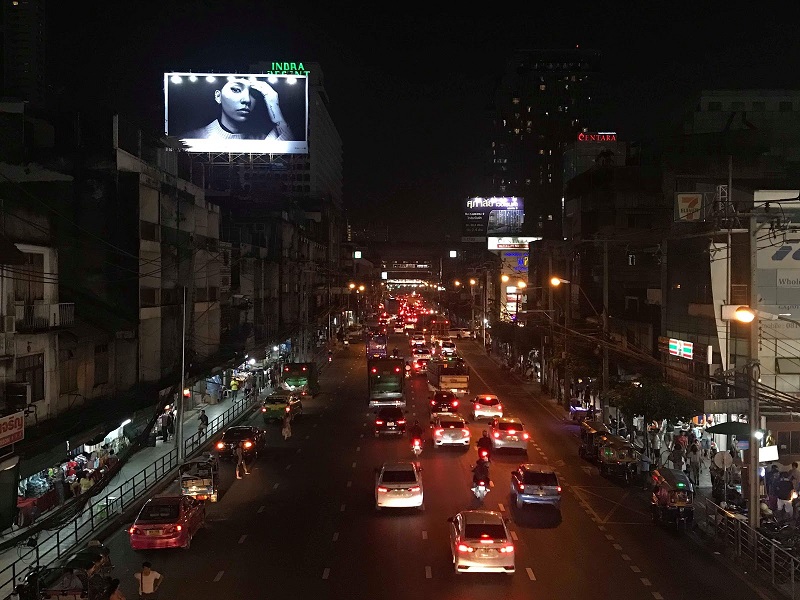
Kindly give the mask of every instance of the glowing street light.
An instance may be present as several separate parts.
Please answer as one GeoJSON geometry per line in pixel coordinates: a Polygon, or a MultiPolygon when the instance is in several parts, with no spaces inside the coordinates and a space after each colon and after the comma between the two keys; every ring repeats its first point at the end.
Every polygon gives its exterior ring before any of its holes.
{"type": "Polygon", "coordinates": [[[457,287],[461,286],[461,282],[459,280],[455,280],[454,283],[455,286],[457,287]]]}
{"type": "Polygon", "coordinates": [[[756,311],[747,306],[740,306],[735,310],[734,314],[734,318],[738,321],[745,323],[751,323],[756,317],[756,311]]]}
{"type": "Polygon", "coordinates": [[[503,283],[507,283],[508,282],[510,278],[508,275],[504,274],[501,276],[501,280],[503,283]]]}

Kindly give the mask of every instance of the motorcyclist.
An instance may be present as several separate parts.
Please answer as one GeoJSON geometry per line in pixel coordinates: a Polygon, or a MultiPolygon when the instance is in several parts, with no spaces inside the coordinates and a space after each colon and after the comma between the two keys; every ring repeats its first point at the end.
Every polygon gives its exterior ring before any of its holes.
{"type": "Polygon", "coordinates": [[[492,444],[491,439],[487,430],[483,430],[481,438],[478,439],[477,444],[478,450],[486,450],[488,456],[491,452],[492,448],[492,444]]]}
{"type": "Polygon", "coordinates": [[[476,462],[472,470],[473,474],[473,485],[477,485],[482,480],[487,487],[490,482],[488,461],[481,458],[479,458],[476,462]]]}
{"type": "Polygon", "coordinates": [[[410,440],[422,440],[423,433],[423,429],[418,420],[415,420],[412,426],[408,429],[410,440]]]}
{"type": "Polygon", "coordinates": [[[392,356],[396,357],[399,356],[399,349],[396,347],[393,349],[392,356]]]}

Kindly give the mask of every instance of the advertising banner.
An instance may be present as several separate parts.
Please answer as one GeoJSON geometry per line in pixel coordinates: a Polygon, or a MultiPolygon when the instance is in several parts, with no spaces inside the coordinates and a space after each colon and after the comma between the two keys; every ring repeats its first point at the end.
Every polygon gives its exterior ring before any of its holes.
{"type": "Polygon", "coordinates": [[[521,234],[524,220],[524,206],[523,199],[518,197],[497,197],[485,198],[475,197],[466,200],[464,218],[464,225],[462,241],[479,242],[487,242],[487,236],[517,236],[521,234]]]}
{"type": "Polygon", "coordinates": [[[165,108],[165,131],[167,135],[178,138],[193,152],[271,154],[308,154],[308,79],[305,75],[287,74],[253,74],[165,73],[164,78],[165,108]]]}
{"type": "Polygon", "coordinates": [[[7,446],[20,441],[24,439],[25,417],[24,412],[21,411],[4,417],[0,417],[0,448],[7,446]]]}
{"type": "Polygon", "coordinates": [[[522,250],[527,251],[531,242],[537,241],[543,239],[540,237],[498,237],[490,236],[488,239],[488,250],[522,250]]]}

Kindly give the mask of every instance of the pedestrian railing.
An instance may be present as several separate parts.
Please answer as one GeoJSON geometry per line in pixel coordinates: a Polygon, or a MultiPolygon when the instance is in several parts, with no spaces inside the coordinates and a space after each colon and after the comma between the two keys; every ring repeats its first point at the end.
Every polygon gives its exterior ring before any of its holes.
{"type": "MultiPolygon", "coordinates": [[[[98,530],[144,497],[153,487],[178,466],[178,450],[173,447],[170,451],[103,496],[90,500],[82,514],[60,529],[53,532],[41,532],[37,543],[33,547],[21,546],[17,549],[19,558],[0,571],[0,598],[8,598],[29,568],[36,565],[47,566],[72,554],[78,546],[90,540],[98,530]]],[[[246,413],[253,405],[256,395],[251,395],[240,400],[223,413],[211,421],[205,433],[197,432],[184,440],[185,457],[189,457],[201,448],[206,442],[224,427],[246,413]]]]}
{"type": "Polygon", "coordinates": [[[695,519],[703,531],[712,536],[715,541],[721,545],[727,557],[741,563],[748,572],[756,574],[762,581],[789,598],[796,600],[800,599],[800,558],[789,552],[773,541],[750,527],[743,515],[729,511],[706,498],[703,502],[697,504],[700,510],[695,519]]]}

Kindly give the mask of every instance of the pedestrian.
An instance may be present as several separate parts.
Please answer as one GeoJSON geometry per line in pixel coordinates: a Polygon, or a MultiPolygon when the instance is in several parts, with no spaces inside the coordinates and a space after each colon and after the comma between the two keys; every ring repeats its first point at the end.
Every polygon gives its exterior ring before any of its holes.
{"type": "Polygon", "coordinates": [[[65,500],[65,476],[64,471],[61,466],[57,466],[54,473],[53,478],[53,485],[56,490],[59,500],[59,504],[63,504],[65,500]]]}
{"type": "Polygon", "coordinates": [[[688,438],[685,431],[681,430],[679,434],[675,439],[674,443],[674,447],[679,446],[686,450],[689,444],[688,438]]]}
{"type": "Polygon", "coordinates": [[[282,425],[281,432],[283,437],[285,441],[289,439],[292,435],[291,428],[291,413],[285,413],[282,420],[282,425]]]}
{"type": "Polygon", "coordinates": [[[234,450],[234,453],[237,461],[236,468],[236,475],[237,479],[242,479],[242,474],[250,474],[246,464],[244,448],[244,442],[240,441],[234,450]]]}
{"type": "Polygon", "coordinates": [[[125,596],[124,596],[119,588],[120,582],[119,578],[113,578],[110,583],[107,594],[108,600],[126,600],[125,596]]]}
{"type": "Polygon", "coordinates": [[[651,457],[645,452],[641,452],[639,456],[638,468],[641,481],[642,481],[643,489],[649,489],[650,483],[651,457]]]}
{"type": "Polygon", "coordinates": [[[163,581],[162,575],[156,571],[152,570],[152,566],[150,562],[144,561],[141,570],[133,575],[138,582],[139,599],[153,599],[157,598],[157,592],[163,581]]]}
{"type": "Polygon", "coordinates": [[[793,481],[790,479],[789,472],[780,472],[780,478],[776,486],[777,506],[778,510],[785,513],[788,518],[791,518],[793,513],[792,498],[794,487],[793,481]]]}
{"type": "Polygon", "coordinates": [[[676,443],[676,446],[672,451],[669,456],[669,460],[671,461],[673,469],[682,471],[684,470],[685,452],[682,446],[676,443]]]}
{"type": "Polygon", "coordinates": [[[765,486],[767,497],[767,506],[773,511],[777,511],[777,484],[780,478],[780,470],[777,464],[773,464],[770,469],[765,475],[765,486]]]}
{"type": "Polygon", "coordinates": [[[800,470],[798,467],[798,462],[791,462],[791,468],[789,471],[789,477],[790,479],[794,478],[795,482],[800,482],[800,470]]]}
{"type": "Polygon", "coordinates": [[[198,431],[201,436],[205,435],[208,425],[209,421],[207,414],[206,416],[205,410],[201,410],[199,417],[198,431]]]}
{"type": "Polygon", "coordinates": [[[172,439],[174,435],[175,427],[175,417],[171,411],[167,413],[166,418],[167,429],[168,439],[172,439]]]}
{"type": "Polygon", "coordinates": [[[649,449],[652,462],[659,466],[661,461],[661,447],[662,439],[658,427],[651,427],[648,433],[649,441],[649,449]]]}
{"type": "Polygon", "coordinates": [[[161,430],[162,438],[164,442],[168,441],[169,434],[168,423],[168,417],[169,413],[168,409],[159,417],[159,423],[161,430]]]}
{"type": "Polygon", "coordinates": [[[232,378],[230,385],[230,388],[232,392],[233,399],[234,403],[237,399],[238,392],[239,386],[239,382],[236,378],[232,378]]]}
{"type": "Polygon", "coordinates": [[[696,440],[691,446],[688,455],[689,468],[691,481],[695,486],[699,486],[699,479],[702,468],[702,453],[699,444],[696,440]]]}

